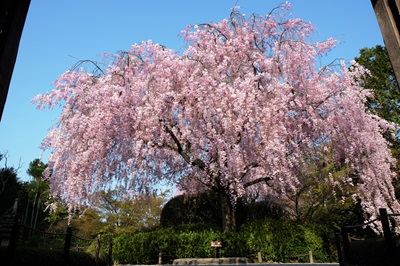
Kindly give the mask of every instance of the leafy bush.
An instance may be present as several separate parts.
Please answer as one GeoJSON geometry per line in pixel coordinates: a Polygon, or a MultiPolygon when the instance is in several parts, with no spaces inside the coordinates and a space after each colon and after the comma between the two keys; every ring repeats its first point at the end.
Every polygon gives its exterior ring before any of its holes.
{"type": "Polygon", "coordinates": [[[162,210],[160,222],[163,227],[177,226],[185,224],[196,224],[203,223],[217,225],[223,227],[221,223],[222,219],[220,207],[220,200],[217,194],[208,191],[194,195],[180,195],[173,198],[166,203],[162,210]]]}
{"type": "Polygon", "coordinates": [[[247,257],[256,261],[258,252],[262,252],[262,257],[264,261],[277,261],[281,262],[298,261],[308,261],[309,251],[312,251],[316,261],[320,262],[324,262],[328,260],[325,252],[322,238],[315,233],[312,228],[297,224],[289,221],[277,220],[270,220],[258,221],[244,225],[239,232],[234,232],[223,234],[218,228],[214,228],[204,224],[196,224],[182,225],[177,227],[163,228],[148,232],[142,232],[131,234],[123,234],[114,239],[114,249],[113,256],[114,260],[120,263],[145,264],[157,264],[160,251],[162,255],[162,263],[170,263],[177,258],[210,258],[214,256],[214,249],[210,247],[210,242],[214,240],[221,240],[223,246],[220,252],[220,257],[247,257]]]}
{"type": "MultiPolygon", "coordinates": [[[[169,227],[178,226],[186,224],[210,224],[222,228],[222,223],[221,202],[219,196],[211,191],[207,191],[196,195],[180,195],[173,198],[166,203],[162,210],[160,218],[160,222],[163,227],[169,227]]],[[[280,206],[267,200],[247,203],[242,200],[238,200],[236,208],[236,221],[239,226],[246,223],[257,220],[262,220],[266,217],[277,219],[284,216],[284,211],[280,206]]]]}
{"type": "Polygon", "coordinates": [[[250,255],[255,261],[255,256],[258,252],[262,252],[262,259],[266,261],[277,261],[281,262],[296,261],[308,261],[309,251],[312,251],[316,261],[322,262],[327,261],[327,257],[323,249],[323,239],[315,233],[311,228],[285,220],[274,220],[270,219],[267,220],[250,223],[242,227],[240,234],[242,234],[242,238],[246,239],[246,244],[249,250],[250,255]]]}
{"type": "Polygon", "coordinates": [[[153,239],[152,232],[139,232],[135,233],[126,233],[119,236],[114,239],[113,258],[116,262],[123,264],[133,263],[134,264],[154,264],[158,255],[153,245],[153,239]]]}
{"type": "Polygon", "coordinates": [[[221,253],[220,251],[221,256],[228,257],[249,257],[250,251],[248,250],[250,250],[247,244],[247,239],[243,233],[241,232],[230,232],[222,235],[222,248],[221,253]]]}
{"type": "Polygon", "coordinates": [[[201,257],[213,257],[213,251],[210,247],[210,242],[216,239],[220,239],[221,234],[219,230],[197,224],[185,225],[173,228],[160,228],[156,230],[148,232],[141,232],[130,234],[124,234],[117,237],[114,240],[113,259],[119,263],[152,264],[158,263],[159,253],[162,253],[163,263],[171,263],[176,258],[201,257]]]}

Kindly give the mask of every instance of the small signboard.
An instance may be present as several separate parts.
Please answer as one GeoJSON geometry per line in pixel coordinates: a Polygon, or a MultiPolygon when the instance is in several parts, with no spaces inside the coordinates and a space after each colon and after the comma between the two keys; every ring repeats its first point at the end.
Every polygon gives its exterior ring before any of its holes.
{"type": "Polygon", "coordinates": [[[222,247],[222,246],[221,242],[216,240],[217,241],[211,241],[210,246],[214,248],[218,248],[222,247]]]}

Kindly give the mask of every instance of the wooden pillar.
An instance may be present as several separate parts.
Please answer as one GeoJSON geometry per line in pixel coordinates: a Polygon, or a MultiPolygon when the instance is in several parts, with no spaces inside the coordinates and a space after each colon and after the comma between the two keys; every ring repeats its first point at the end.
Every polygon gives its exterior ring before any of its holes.
{"type": "Polygon", "coordinates": [[[398,265],[396,259],[396,255],[394,243],[392,237],[387,211],[385,208],[380,208],[379,211],[383,230],[385,242],[385,247],[388,252],[389,255],[393,266],[398,265]]]}
{"type": "Polygon", "coordinates": [[[350,244],[349,233],[349,229],[344,226],[341,229],[342,238],[343,246],[343,259],[345,264],[350,264],[351,261],[350,256],[350,244]]]}
{"type": "Polygon", "coordinates": [[[72,238],[72,229],[69,227],[68,226],[66,232],[65,236],[65,240],[63,254],[64,260],[66,264],[68,264],[70,251],[71,244],[72,238]]]}
{"type": "Polygon", "coordinates": [[[342,252],[342,248],[340,242],[340,230],[338,233],[336,230],[335,235],[335,241],[338,254],[339,265],[342,266],[344,265],[344,262],[342,252]]]}
{"type": "Polygon", "coordinates": [[[20,226],[20,220],[18,215],[16,215],[12,218],[13,224],[12,222],[12,227],[10,237],[6,254],[4,262],[5,262],[5,265],[13,265],[13,261],[17,243],[18,239],[18,235],[20,226]]]}
{"type": "Polygon", "coordinates": [[[30,0],[1,0],[0,3],[0,121],[2,116],[3,110],[5,104],[12,75],[18,51],[19,44],[26,18],[30,3],[30,0]]]}
{"type": "Polygon", "coordinates": [[[392,66],[394,70],[396,80],[400,87],[400,21],[400,0],[371,0],[383,38],[385,45],[387,49],[392,66]]]}

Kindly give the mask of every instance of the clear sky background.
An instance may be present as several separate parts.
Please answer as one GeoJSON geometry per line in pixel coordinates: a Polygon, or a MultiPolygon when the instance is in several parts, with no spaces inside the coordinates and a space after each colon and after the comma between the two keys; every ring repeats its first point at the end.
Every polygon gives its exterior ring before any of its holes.
{"type": "MultiPolygon", "coordinates": [[[[208,22],[216,22],[229,17],[231,7],[236,5],[241,6],[241,12],[247,16],[253,13],[264,15],[284,1],[270,0],[200,0],[196,1],[186,0],[72,0],[66,1],[44,0],[32,0],[21,39],[19,51],[4,111],[0,125],[0,153],[7,152],[8,158],[7,166],[19,167],[19,177],[25,181],[29,180],[26,170],[30,162],[37,158],[47,162],[48,154],[41,154],[40,143],[56,120],[60,110],[39,111],[31,102],[32,98],[52,89],[52,84],[58,76],[70,68],[79,60],[87,59],[98,60],[100,55],[107,52],[114,53],[123,50],[129,50],[130,46],[150,39],[167,47],[179,51],[184,43],[178,35],[189,24],[193,25],[208,22]]],[[[336,59],[352,60],[358,55],[361,48],[384,44],[370,0],[291,0],[293,16],[313,23],[319,32],[313,37],[320,41],[332,37],[342,42],[330,54],[326,60],[327,63],[336,59]]]]}

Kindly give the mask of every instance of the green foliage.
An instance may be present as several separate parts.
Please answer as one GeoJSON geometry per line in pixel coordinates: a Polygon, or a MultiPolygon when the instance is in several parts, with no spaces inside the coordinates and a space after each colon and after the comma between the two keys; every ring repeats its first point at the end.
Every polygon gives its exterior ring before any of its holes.
{"type": "Polygon", "coordinates": [[[47,168],[47,164],[43,163],[40,159],[37,158],[35,159],[29,163],[29,166],[27,170],[27,174],[35,179],[39,180],[42,179],[42,175],[43,171],[47,168]]]}
{"type": "Polygon", "coordinates": [[[158,195],[143,195],[134,197],[129,197],[124,189],[118,187],[108,191],[101,191],[97,193],[98,202],[92,206],[92,210],[97,212],[103,221],[103,232],[115,232],[119,233],[128,232],[132,232],[143,229],[155,227],[159,225],[161,211],[168,191],[162,193],[158,195]]]}
{"type": "Polygon", "coordinates": [[[241,230],[242,237],[247,239],[247,245],[254,261],[256,253],[261,251],[263,260],[268,261],[276,261],[281,262],[298,261],[303,262],[308,260],[309,251],[313,252],[315,260],[321,262],[327,261],[327,256],[324,251],[322,238],[315,233],[312,228],[285,220],[264,220],[246,225],[241,230]]]}
{"type": "MultiPolygon", "coordinates": [[[[382,118],[383,118],[400,126],[400,90],[394,74],[394,70],[390,61],[386,47],[379,45],[371,48],[364,48],[360,50],[360,56],[356,57],[355,61],[369,70],[369,73],[365,74],[363,78],[363,87],[372,91],[374,96],[368,98],[367,107],[370,111],[382,118]]],[[[384,135],[391,144],[392,155],[397,161],[396,170],[398,177],[400,174],[400,127],[394,132],[398,138],[392,138],[390,132],[385,132],[384,135]]],[[[396,195],[397,199],[400,199],[400,182],[396,180],[394,184],[396,191],[396,195]]]]}
{"type": "Polygon", "coordinates": [[[162,210],[160,220],[161,225],[165,227],[172,226],[178,226],[184,224],[195,223],[204,223],[208,224],[219,225],[222,227],[221,221],[222,221],[220,206],[221,206],[220,200],[217,194],[209,191],[194,195],[180,195],[173,198],[166,203],[162,210]]]}
{"type": "MultiPolygon", "coordinates": [[[[266,218],[279,219],[291,219],[306,224],[322,224],[331,230],[328,234],[332,234],[332,230],[340,228],[341,224],[355,223],[362,223],[364,220],[362,209],[359,203],[356,203],[353,196],[356,192],[356,186],[359,181],[346,166],[335,164],[330,156],[321,156],[316,149],[316,156],[304,170],[302,176],[303,180],[301,188],[300,185],[295,194],[288,196],[292,201],[284,202],[276,202],[266,199],[253,202],[246,202],[245,199],[239,199],[236,206],[236,220],[238,228],[241,226],[251,222],[263,220],[266,218]],[[344,183],[343,176],[354,176],[352,183],[344,183]]],[[[196,195],[181,195],[174,198],[167,202],[162,211],[160,223],[163,227],[174,226],[191,223],[202,223],[222,227],[221,222],[221,214],[220,201],[218,196],[209,191],[196,195]]]]}
{"type": "Polygon", "coordinates": [[[136,264],[154,264],[156,260],[157,254],[156,250],[154,248],[152,241],[153,240],[152,233],[148,232],[140,232],[136,233],[130,233],[132,234],[125,233],[119,236],[114,239],[113,258],[116,262],[123,264],[131,263],[136,264]]]}
{"type": "Polygon", "coordinates": [[[162,228],[147,232],[142,232],[131,234],[124,234],[119,236],[114,239],[114,247],[113,258],[120,263],[145,264],[154,264],[158,262],[158,256],[161,251],[164,263],[172,263],[173,259],[180,258],[190,258],[197,257],[202,258],[213,257],[215,251],[210,246],[210,242],[214,240],[222,241],[223,247],[220,252],[221,257],[247,257],[257,261],[257,253],[261,251],[264,261],[288,262],[291,261],[308,261],[309,251],[313,252],[315,260],[319,262],[325,262],[329,260],[327,254],[324,249],[323,239],[315,232],[315,228],[297,224],[289,221],[268,219],[244,225],[239,232],[231,232],[224,234],[217,228],[213,228],[203,224],[196,224],[184,225],[176,227],[162,228]]]}
{"type": "Polygon", "coordinates": [[[221,252],[220,251],[221,256],[230,257],[252,257],[251,250],[251,249],[248,244],[247,234],[244,233],[240,231],[238,232],[228,232],[224,234],[221,235],[222,247],[223,245],[221,252]]]}
{"type": "Polygon", "coordinates": [[[395,79],[393,67],[392,66],[386,48],[380,45],[370,48],[364,48],[360,50],[360,56],[355,58],[355,61],[359,64],[367,68],[370,71],[363,77],[364,87],[373,91],[375,97],[369,97],[367,105],[370,110],[379,116],[387,120],[395,123],[399,125],[400,123],[400,92],[395,79]]]}
{"type": "Polygon", "coordinates": [[[20,196],[20,213],[24,213],[24,225],[28,226],[32,228],[45,230],[48,224],[47,223],[46,218],[49,212],[46,208],[47,207],[46,203],[48,202],[50,193],[50,188],[49,181],[43,179],[42,176],[43,171],[47,168],[47,164],[42,163],[40,159],[34,159],[29,165],[27,172],[32,178],[31,180],[22,184],[22,192],[20,196]]]}
{"type": "Polygon", "coordinates": [[[40,234],[37,233],[27,238],[20,240],[19,245],[22,247],[24,247],[46,249],[52,250],[53,249],[63,249],[63,248],[65,241],[65,236],[52,236],[40,234]]]}
{"type": "Polygon", "coordinates": [[[175,258],[191,258],[196,257],[205,258],[213,256],[213,250],[210,246],[211,241],[220,240],[221,238],[221,233],[219,228],[215,228],[202,224],[192,225],[183,225],[176,228],[174,234],[175,232],[174,244],[175,248],[172,254],[175,258]]]}
{"type": "Polygon", "coordinates": [[[172,263],[173,259],[177,258],[198,257],[212,257],[213,251],[210,247],[210,241],[217,239],[221,239],[220,229],[210,228],[200,224],[196,225],[186,225],[173,228],[160,228],[149,232],[127,233],[120,235],[114,239],[114,244],[113,259],[122,264],[126,263],[143,264],[153,264],[158,263],[159,254],[162,253],[163,263],[172,263]]]}
{"type": "MultiPolygon", "coordinates": [[[[211,191],[207,191],[196,195],[180,195],[173,198],[167,202],[161,212],[160,223],[163,227],[176,226],[187,224],[195,224],[199,223],[208,224],[222,228],[221,220],[222,221],[221,203],[219,196],[211,191]]],[[[236,206],[236,221],[238,226],[246,223],[252,221],[265,219],[265,217],[275,218],[284,217],[284,210],[278,205],[266,200],[248,203],[241,199],[239,199],[236,206]]]]}
{"type": "Polygon", "coordinates": [[[278,219],[281,218],[286,217],[286,214],[282,207],[278,204],[265,199],[261,201],[250,202],[250,203],[246,202],[242,199],[237,201],[236,212],[236,220],[239,227],[244,224],[255,221],[263,220],[266,218],[278,219]]]}
{"type": "Polygon", "coordinates": [[[92,209],[88,209],[81,215],[75,219],[70,220],[70,227],[72,227],[73,231],[78,232],[76,233],[79,237],[86,238],[95,238],[104,228],[106,226],[104,222],[101,221],[102,217],[100,213],[92,209]]]}
{"type": "Polygon", "coordinates": [[[18,195],[21,189],[21,184],[17,177],[17,170],[12,167],[7,166],[7,158],[5,154],[0,154],[0,162],[2,165],[0,168],[0,216],[12,208],[16,198],[18,198],[18,195]]]}

